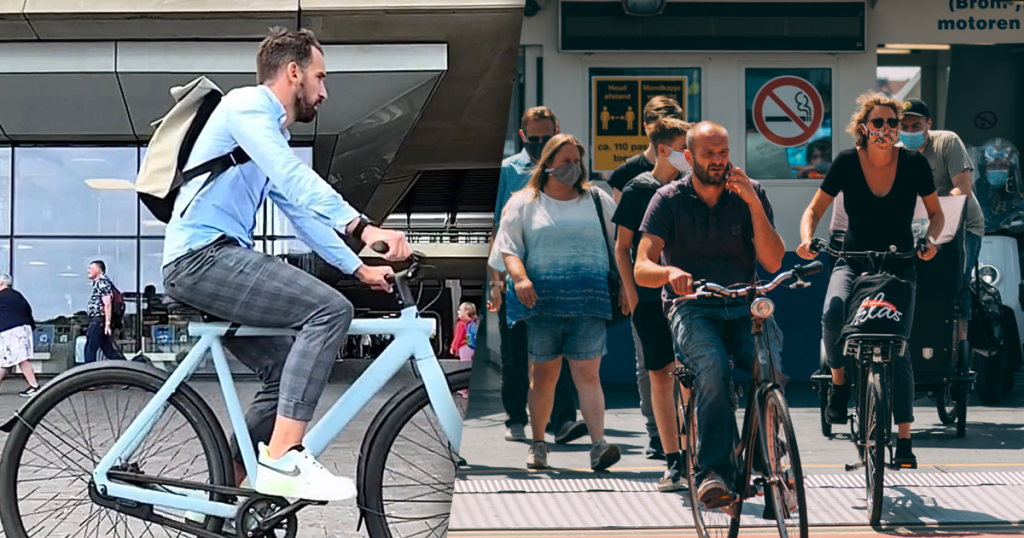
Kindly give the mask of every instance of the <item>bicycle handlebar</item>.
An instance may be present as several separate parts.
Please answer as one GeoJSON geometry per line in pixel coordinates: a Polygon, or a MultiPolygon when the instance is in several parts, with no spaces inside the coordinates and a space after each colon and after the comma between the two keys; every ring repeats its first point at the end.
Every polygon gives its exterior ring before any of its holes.
{"type": "Polygon", "coordinates": [[[673,300],[673,305],[684,300],[706,298],[739,298],[762,294],[774,289],[787,280],[794,278],[798,281],[790,287],[805,287],[809,284],[803,281],[804,277],[821,272],[824,268],[820,261],[816,261],[802,266],[798,265],[789,271],[780,274],[767,284],[757,286],[753,285],[734,290],[726,288],[720,285],[702,280],[694,282],[694,293],[678,297],[673,300]]]}
{"type": "Polygon", "coordinates": [[[920,252],[925,252],[927,248],[927,241],[924,239],[918,239],[915,248],[909,251],[902,252],[898,252],[895,245],[890,246],[889,252],[869,251],[856,252],[833,249],[825,239],[815,238],[811,241],[810,250],[815,253],[821,252],[823,250],[833,256],[840,258],[880,258],[889,257],[899,259],[903,259],[912,258],[920,252]]]}
{"type": "MultiPolygon", "coordinates": [[[[413,252],[409,259],[409,267],[386,277],[387,281],[394,286],[394,290],[403,306],[410,306],[416,303],[411,290],[409,287],[409,282],[419,277],[419,273],[423,255],[413,252]]],[[[371,244],[371,249],[378,254],[386,254],[389,250],[388,246],[384,241],[379,241],[371,244]]]]}

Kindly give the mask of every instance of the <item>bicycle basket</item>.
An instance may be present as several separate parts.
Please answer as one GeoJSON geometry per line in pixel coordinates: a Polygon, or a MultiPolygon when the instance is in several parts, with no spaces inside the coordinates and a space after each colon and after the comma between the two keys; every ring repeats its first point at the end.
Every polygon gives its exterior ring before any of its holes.
{"type": "Polygon", "coordinates": [[[890,334],[909,337],[908,315],[913,295],[910,283],[888,273],[880,273],[871,275],[863,275],[855,278],[851,286],[851,292],[847,301],[847,310],[846,323],[841,333],[842,341],[854,334],[872,334],[877,335],[890,334]]]}

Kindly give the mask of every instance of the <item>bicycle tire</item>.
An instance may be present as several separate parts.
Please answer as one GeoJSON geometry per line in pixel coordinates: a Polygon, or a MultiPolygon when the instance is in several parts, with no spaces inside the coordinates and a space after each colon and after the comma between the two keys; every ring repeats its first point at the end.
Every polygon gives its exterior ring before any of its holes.
{"type": "MultiPolygon", "coordinates": [[[[364,437],[357,474],[357,482],[359,489],[359,505],[366,523],[368,533],[371,538],[391,538],[392,534],[385,508],[384,484],[387,461],[394,445],[405,425],[422,410],[431,404],[424,385],[420,384],[404,391],[391,398],[373,420],[364,437]]],[[[452,393],[469,388],[471,372],[469,368],[447,373],[446,377],[452,393]]],[[[446,534],[450,511],[450,503],[444,518],[444,529],[434,529],[441,537],[446,534]]],[[[458,454],[451,453],[455,455],[452,480],[448,482],[453,491],[458,454]]]]}
{"type": "Polygon", "coordinates": [[[956,422],[959,412],[958,406],[959,402],[959,398],[958,389],[953,388],[952,383],[946,383],[935,394],[936,405],[940,422],[945,425],[950,425],[956,422]]]}
{"type": "Polygon", "coordinates": [[[784,507],[784,502],[787,498],[796,502],[796,528],[799,538],[807,538],[809,531],[805,493],[796,435],[786,401],[780,388],[772,388],[766,395],[760,416],[761,424],[759,437],[766,470],[772,477],[770,484],[777,523],[781,537],[788,538],[795,535],[790,533],[791,524],[787,524],[787,520],[792,520],[792,512],[790,518],[785,517],[788,507],[784,507]],[[770,438],[778,439],[779,432],[784,436],[783,454],[779,454],[780,444],[770,442],[770,438]],[[786,480],[786,487],[781,487],[777,481],[778,477],[786,480]],[[788,470],[782,460],[783,455],[788,456],[788,470]]]}
{"type": "MultiPolygon", "coordinates": [[[[155,394],[166,382],[166,373],[150,366],[127,362],[104,361],[80,367],[58,376],[18,412],[18,418],[7,438],[0,461],[0,521],[7,538],[31,538],[25,529],[18,500],[18,476],[27,442],[45,417],[62,402],[89,389],[116,386],[120,390],[140,389],[155,394]]],[[[232,486],[233,470],[228,442],[219,422],[207,404],[192,388],[183,383],[171,396],[167,403],[182,415],[195,432],[207,462],[210,484],[232,486]]],[[[224,523],[224,519],[207,517],[204,528],[211,532],[220,532],[224,523]]],[[[225,496],[218,494],[210,494],[210,500],[225,502],[225,496]]],[[[111,517],[111,522],[116,524],[116,518],[111,517]]],[[[109,512],[108,508],[98,507],[109,512]]]]}
{"type": "Polygon", "coordinates": [[[884,478],[889,418],[888,402],[884,367],[874,363],[867,382],[867,402],[864,436],[866,443],[865,449],[866,493],[867,509],[871,525],[879,525],[884,499],[884,478]]]}
{"type": "MultiPolygon", "coordinates": [[[[739,520],[734,520],[716,509],[709,510],[708,514],[717,516],[706,522],[705,514],[702,510],[698,495],[698,484],[694,478],[699,471],[697,462],[698,442],[695,408],[696,391],[691,389],[690,401],[683,403],[682,398],[682,384],[677,380],[674,387],[677,416],[677,428],[681,434],[686,433],[687,439],[685,445],[680,445],[686,447],[686,464],[688,491],[696,534],[701,538],[715,538],[727,536],[733,538],[738,534],[739,526],[739,520]],[[723,524],[726,517],[730,520],[728,526],[723,524]]],[[[742,500],[736,502],[742,503],[742,500]]]]}

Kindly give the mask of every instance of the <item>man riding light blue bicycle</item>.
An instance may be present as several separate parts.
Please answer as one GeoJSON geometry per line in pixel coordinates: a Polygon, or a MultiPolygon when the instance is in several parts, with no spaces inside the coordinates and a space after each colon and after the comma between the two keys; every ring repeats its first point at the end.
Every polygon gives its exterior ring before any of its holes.
{"type": "MultiPolygon", "coordinates": [[[[323,49],[310,32],[278,30],[273,31],[261,44],[257,58],[259,86],[231,90],[213,112],[193,148],[186,169],[241,147],[253,160],[227,170],[208,185],[196,180],[183,186],[166,230],[163,271],[166,294],[175,300],[232,322],[261,327],[299,328],[295,341],[289,336],[226,340],[227,346],[240,361],[259,375],[263,386],[245,416],[254,443],[259,443],[259,474],[251,481],[259,494],[323,501],[343,500],[356,495],[353,481],[332,475],[300,446],[353,317],[353,306],[342,294],[312,275],[253,249],[252,233],[258,211],[268,196],[294,225],[298,236],[330,263],[376,290],[390,291],[391,267],[371,267],[363,264],[336,232],[354,236],[367,243],[385,242],[389,248],[385,256],[390,262],[407,259],[411,252],[403,234],[373,227],[313,170],[300,161],[288,144],[288,126],[295,122],[311,123],[326,95],[323,49]]],[[[236,479],[241,481],[245,473],[235,445],[236,479]]]]}

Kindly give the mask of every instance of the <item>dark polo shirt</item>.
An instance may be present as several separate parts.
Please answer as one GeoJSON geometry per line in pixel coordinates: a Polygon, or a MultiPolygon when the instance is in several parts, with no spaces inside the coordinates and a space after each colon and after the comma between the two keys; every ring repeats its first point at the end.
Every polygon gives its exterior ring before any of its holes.
{"type": "MultiPolygon", "coordinates": [[[[665,243],[661,258],[662,266],[675,266],[691,274],[695,280],[703,279],[725,286],[753,283],[756,277],[756,254],[753,242],[754,230],[748,205],[738,195],[725,190],[715,208],[709,208],[697,195],[692,185],[693,175],[683,178],[659,189],[650,202],[640,230],[661,238],[665,243]]],[[[756,181],[750,180],[773,227],[774,219],[771,204],[763,187],[756,181]]],[[[663,305],[668,316],[672,301],[677,296],[670,285],[664,285],[662,292],[663,305]]]]}

